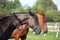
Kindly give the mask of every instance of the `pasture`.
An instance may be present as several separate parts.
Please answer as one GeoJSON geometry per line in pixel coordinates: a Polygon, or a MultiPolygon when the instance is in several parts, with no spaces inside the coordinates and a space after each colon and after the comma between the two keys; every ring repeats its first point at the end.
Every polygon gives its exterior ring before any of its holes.
{"type": "MultiPolygon", "coordinates": [[[[28,35],[27,36],[27,40],[60,40],[60,32],[57,39],[55,35],[57,34],[54,32],[48,32],[45,37],[44,34],[41,33],[40,35],[36,35],[31,32],[33,31],[29,31],[28,35]]],[[[13,39],[8,39],[11,40],[15,40],[13,39]]]]}

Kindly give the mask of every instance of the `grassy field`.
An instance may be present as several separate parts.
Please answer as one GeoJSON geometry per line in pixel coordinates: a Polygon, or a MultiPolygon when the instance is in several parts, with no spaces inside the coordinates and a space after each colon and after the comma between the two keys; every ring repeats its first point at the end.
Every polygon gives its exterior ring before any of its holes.
{"type": "MultiPolygon", "coordinates": [[[[56,33],[52,32],[48,32],[45,37],[44,34],[41,33],[40,35],[35,35],[30,31],[27,36],[27,40],[60,40],[60,32],[58,38],[56,38],[56,33]]],[[[13,39],[8,39],[11,40],[15,40],[13,39]]]]}

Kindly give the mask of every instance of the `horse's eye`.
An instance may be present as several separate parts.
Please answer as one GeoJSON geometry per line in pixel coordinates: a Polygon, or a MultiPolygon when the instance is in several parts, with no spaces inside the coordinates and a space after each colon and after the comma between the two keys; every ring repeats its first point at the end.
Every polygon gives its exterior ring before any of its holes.
{"type": "Polygon", "coordinates": [[[18,21],[14,21],[17,23],[18,23],[18,21]]]}
{"type": "Polygon", "coordinates": [[[18,25],[20,23],[18,21],[14,21],[13,23],[14,25],[18,25]]]}

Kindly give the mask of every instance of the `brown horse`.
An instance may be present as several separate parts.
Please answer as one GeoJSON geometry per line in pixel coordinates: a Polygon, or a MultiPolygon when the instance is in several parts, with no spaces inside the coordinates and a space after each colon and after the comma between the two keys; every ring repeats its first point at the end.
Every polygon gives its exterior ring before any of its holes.
{"type": "Polygon", "coordinates": [[[47,31],[47,24],[45,14],[38,12],[36,15],[38,18],[39,25],[41,29],[42,32],[43,30],[43,33],[47,33],[48,29],[47,31]]]}
{"type": "Polygon", "coordinates": [[[11,16],[4,16],[4,17],[1,15],[2,16],[0,20],[0,40],[8,40],[11,36],[12,33],[15,28],[18,28],[16,29],[21,30],[19,29],[21,24],[22,25],[24,23],[22,22],[28,19],[28,18],[21,20],[14,14],[9,15],[11,16]]]}
{"type": "Polygon", "coordinates": [[[21,25],[22,26],[18,28],[21,30],[19,30],[16,28],[13,32],[11,37],[15,38],[15,40],[19,40],[20,37],[21,39],[22,40],[26,40],[26,38],[29,28],[29,24],[27,23],[25,23],[21,25]]]}
{"type": "Polygon", "coordinates": [[[22,19],[26,18],[30,18],[25,22],[29,23],[30,28],[32,28],[32,29],[35,33],[36,35],[40,34],[41,30],[40,26],[39,28],[38,17],[36,15],[31,12],[20,12],[15,14],[19,16],[17,17],[22,20],[22,19]]]}

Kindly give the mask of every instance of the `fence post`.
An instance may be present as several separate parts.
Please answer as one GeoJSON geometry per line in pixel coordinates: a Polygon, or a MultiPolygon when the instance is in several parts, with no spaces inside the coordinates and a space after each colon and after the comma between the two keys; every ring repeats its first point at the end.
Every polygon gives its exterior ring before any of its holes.
{"type": "Polygon", "coordinates": [[[56,35],[56,39],[58,36],[59,28],[58,27],[58,23],[56,23],[55,25],[56,35]]]}

